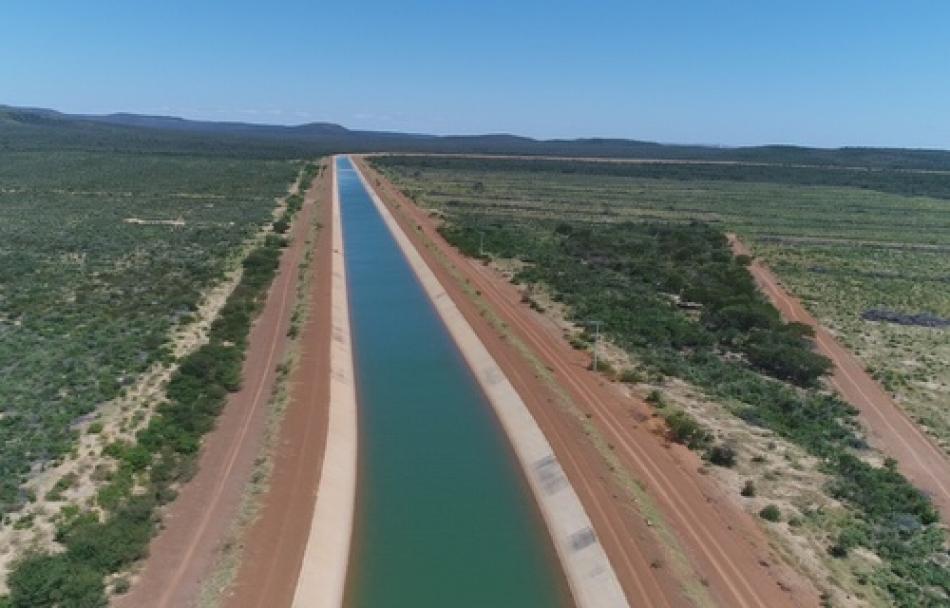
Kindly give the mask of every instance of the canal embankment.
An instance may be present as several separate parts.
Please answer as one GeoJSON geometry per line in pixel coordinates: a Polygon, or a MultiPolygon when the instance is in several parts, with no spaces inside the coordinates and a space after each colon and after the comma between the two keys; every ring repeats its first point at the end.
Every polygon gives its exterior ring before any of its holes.
{"type": "Polygon", "coordinates": [[[543,517],[575,602],[579,606],[626,606],[627,602],[619,583],[579,498],[565,475],[550,445],[521,398],[401,228],[361,173],[357,175],[374,206],[452,338],[502,426],[543,517]]]}
{"type": "Polygon", "coordinates": [[[351,333],[345,257],[336,158],[331,163],[331,249],[329,371],[329,406],[325,449],[319,475],[319,484],[305,551],[301,562],[292,606],[303,608],[337,608],[342,605],[351,544],[357,477],[357,448],[358,444],[357,401],[351,333]]]}

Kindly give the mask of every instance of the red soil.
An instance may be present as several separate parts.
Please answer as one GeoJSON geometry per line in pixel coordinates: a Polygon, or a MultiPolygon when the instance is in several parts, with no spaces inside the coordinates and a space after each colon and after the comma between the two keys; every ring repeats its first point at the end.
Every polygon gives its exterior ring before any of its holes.
{"type": "Polygon", "coordinates": [[[267,404],[273,390],[277,367],[288,344],[287,336],[297,282],[298,267],[305,251],[305,236],[314,210],[315,190],[311,189],[292,229],[292,243],[282,255],[279,268],[262,311],[250,332],[241,390],[231,395],[214,429],[204,440],[196,475],[180,489],[179,496],[163,513],[163,528],[150,544],[149,554],[129,593],[115,598],[114,605],[120,608],[179,608],[193,604],[212,569],[235,518],[260,449],[267,416],[267,404]]]}
{"type": "Polygon", "coordinates": [[[434,221],[361,159],[356,159],[376,189],[527,404],[548,439],[587,510],[632,606],[683,606],[689,603],[672,571],[663,565],[664,551],[650,527],[615,478],[577,419],[557,405],[558,398],[516,346],[481,316],[479,308],[463,288],[462,280],[475,289],[508,329],[545,364],[576,405],[590,416],[590,422],[611,446],[621,465],[645,484],[646,490],[674,531],[693,568],[719,604],[732,607],[817,606],[819,597],[812,585],[775,557],[758,522],[743,510],[712,481],[697,472],[702,463],[696,455],[679,446],[668,446],[642,422],[651,416],[647,404],[627,397],[616,387],[588,369],[590,357],[571,348],[554,324],[522,303],[520,292],[499,274],[459,253],[438,234],[434,221]]]}
{"type": "MultiPolygon", "coordinates": [[[[750,270],[758,285],[787,320],[800,322],[815,328],[818,350],[833,362],[834,370],[830,381],[841,397],[856,407],[867,430],[869,443],[898,461],[900,470],[912,483],[930,496],[945,522],[950,520],[950,461],[945,454],[909,417],[865,370],[864,366],[856,356],[844,347],[808,313],[799,301],[785,291],[776,275],[759,260],[753,260],[750,270]]],[[[751,255],[749,249],[734,235],[728,235],[735,254],[751,255]]]]}
{"type": "Polygon", "coordinates": [[[263,497],[258,517],[245,536],[242,559],[236,578],[222,602],[222,606],[237,608],[291,606],[302,559],[306,548],[325,447],[329,398],[329,364],[331,271],[331,228],[330,183],[329,168],[315,190],[319,201],[317,212],[322,227],[317,235],[311,269],[310,312],[301,333],[299,361],[291,378],[291,398],[280,429],[279,444],[273,462],[273,471],[268,490],[263,497]]]}

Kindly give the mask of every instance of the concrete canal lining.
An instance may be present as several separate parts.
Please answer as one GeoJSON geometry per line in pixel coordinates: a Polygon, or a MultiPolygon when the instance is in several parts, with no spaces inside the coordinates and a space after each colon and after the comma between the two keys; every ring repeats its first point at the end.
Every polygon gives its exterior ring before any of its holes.
{"type": "Polygon", "coordinates": [[[332,250],[330,372],[328,429],[324,457],[308,541],[298,577],[293,603],[294,608],[340,608],[343,600],[352,533],[357,474],[357,404],[346,279],[343,238],[335,159],[331,162],[332,180],[332,250]]]}

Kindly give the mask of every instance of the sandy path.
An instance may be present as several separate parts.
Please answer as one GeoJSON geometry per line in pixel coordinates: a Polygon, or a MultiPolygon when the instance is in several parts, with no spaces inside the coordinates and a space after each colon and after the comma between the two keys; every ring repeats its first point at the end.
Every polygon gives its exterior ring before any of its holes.
{"type": "Polygon", "coordinates": [[[780,562],[769,550],[767,540],[758,523],[712,481],[696,472],[702,461],[680,445],[668,448],[640,421],[650,417],[647,405],[624,396],[616,387],[588,371],[589,358],[570,347],[555,326],[520,302],[521,294],[505,278],[460,254],[439,236],[431,219],[380,175],[369,168],[367,174],[470,323],[522,395],[544,431],[579,494],[632,605],[684,606],[683,592],[669,569],[654,567],[663,554],[655,536],[614,484],[612,475],[577,420],[555,405],[555,398],[524,357],[483,318],[452,272],[459,273],[470,286],[476,289],[507,326],[554,374],[559,384],[582,410],[591,414],[591,422],[613,447],[619,462],[643,482],[685,548],[691,564],[720,605],[731,607],[818,605],[817,593],[811,584],[780,562]],[[426,240],[435,245],[436,252],[426,246],[426,240]]]}
{"type": "MultiPolygon", "coordinates": [[[[834,368],[830,382],[842,397],[858,409],[868,433],[869,444],[898,460],[900,470],[914,485],[927,493],[939,510],[944,521],[950,521],[950,463],[945,454],[865,370],[864,366],[856,356],[838,342],[802,305],[798,300],[785,291],[776,275],[759,260],[754,260],[749,269],[759,286],[787,320],[800,322],[815,327],[817,345],[820,352],[832,360],[834,368]]],[[[735,253],[750,255],[750,251],[733,233],[729,238],[735,253]]]]}
{"type": "Polygon", "coordinates": [[[324,227],[317,232],[311,265],[310,312],[301,333],[299,361],[291,378],[291,397],[281,425],[269,486],[261,501],[261,507],[257,518],[244,537],[242,559],[234,582],[221,602],[223,606],[237,608],[290,606],[306,546],[315,500],[324,454],[328,420],[329,384],[325,380],[330,374],[328,345],[331,339],[330,311],[331,275],[331,208],[329,203],[331,188],[328,169],[313,189],[317,202],[317,218],[324,227]]]}
{"type": "Polygon", "coordinates": [[[210,572],[222,543],[233,522],[260,447],[267,416],[266,405],[276,379],[276,367],[283,355],[293,304],[299,265],[304,253],[305,235],[314,211],[314,193],[311,189],[290,233],[294,240],[281,257],[279,268],[263,309],[250,332],[241,390],[231,395],[213,431],[205,437],[196,475],[180,489],[178,498],[163,513],[163,528],[150,544],[148,557],[130,592],[113,600],[118,608],[181,608],[193,604],[205,579],[210,572]]]}

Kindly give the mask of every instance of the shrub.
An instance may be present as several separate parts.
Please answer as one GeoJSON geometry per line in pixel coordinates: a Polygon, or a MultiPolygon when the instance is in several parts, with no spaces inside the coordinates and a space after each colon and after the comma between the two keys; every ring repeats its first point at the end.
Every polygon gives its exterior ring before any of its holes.
{"type": "Polygon", "coordinates": [[[755,333],[742,349],[752,365],[779,379],[785,380],[804,387],[815,386],[819,378],[828,372],[833,364],[824,356],[802,347],[796,338],[792,344],[787,338],[761,333],[755,333]]]}
{"type": "Polygon", "coordinates": [[[645,381],[645,376],[638,370],[634,368],[626,368],[619,376],[620,381],[629,384],[637,384],[645,381]]]}
{"type": "Polygon", "coordinates": [[[106,606],[106,601],[102,573],[93,568],[69,558],[64,554],[51,555],[41,554],[32,554],[23,558],[16,563],[8,578],[9,593],[9,605],[13,608],[98,608],[106,606]]]}
{"type": "Polygon", "coordinates": [[[612,378],[616,376],[616,372],[612,365],[606,361],[602,359],[597,360],[596,370],[594,370],[593,359],[589,367],[589,369],[603,373],[606,377],[612,378]]]}
{"type": "Polygon", "coordinates": [[[781,517],[781,511],[775,504],[770,504],[760,510],[759,515],[761,518],[771,522],[776,522],[780,521],[781,517]]]}
{"type": "Polygon", "coordinates": [[[706,456],[711,463],[720,466],[729,468],[735,465],[736,461],[736,451],[732,446],[724,444],[719,444],[709,448],[706,453],[706,456]]]}
{"type": "Polygon", "coordinates": [[[302,196],[298,194],[295,194],[288,196],[286,201],[287,209],[287,214],[293,215],[297,211],[301,208],[304,200],[302,196]]]}
{"type": "Polygon", "coordinates": [[[836,540],[828,549],[829,554],[837,558],[842,558],[846,557],[851,549],[855,547],[868,544],[871,531],[865,522],[853,518],[848,520],[839,532],[836,540]]]}
{"type": "Polygon", "coordinates": [[[124,594],[128,592],[131,586],[129,579],[125,577],[120,577],[115,580],[113,584],[112,589],[113,593],[119,595],[124,594]]]}
{"type": "Polygon", "coordinates": [[[286,233],[289,228],[290,224],[284,217],[280,218],[272,223],[272,228],[275,234],[282,234],[286,233]]]}
{"type": "Polygon", "coordinates": [[[148,542],[151,537],[153,529],[152,508],[156,505],[150,496],[135,496],[103,522],[83,519],[68,528],[62,536],[62,542],[67,548],[70,559],[77,560],[102,572],[114,572],[145,556],[148,542]]]}
{"type": "Polygon", "coordinates": [[[828,547],[828,552],[832,557],[839,558],[843,558],[847,557],[848,553],[848,548],[840,543],[835,543],[828,547]]]}
{"type": "Polygon", "coordinates": [[[754,482],[751,480],[746,480],[740,492],[741,496],[746,497],[754,497],[756,494],[756,490],[754,482]]]}
{"type": "Polygon", "coordinates": [[[45,499],[52,501],[58,501],[62,499],[62,493],[74,486],[78,478],[76,473],[70,472],[61,477],[46,494],[45,499]]]}
{"type": "Polygon", "coordinates": [[[702,425],[686,412],[680,410],[676,410],[664,416],[669,429],[670,438],[674,441],[686,445],[692,449],[696,449],[703,446],[711,440],[711,435],[702,425]]]}

